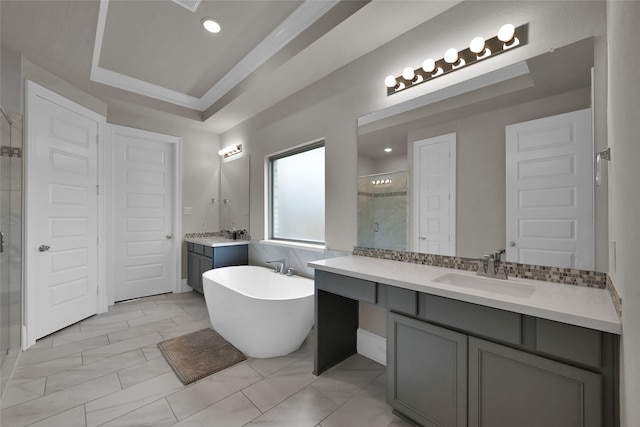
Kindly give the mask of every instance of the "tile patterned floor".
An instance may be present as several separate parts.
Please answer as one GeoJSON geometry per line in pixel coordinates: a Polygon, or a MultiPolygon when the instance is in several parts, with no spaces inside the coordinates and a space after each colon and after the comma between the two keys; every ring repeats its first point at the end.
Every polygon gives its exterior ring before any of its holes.
{"type": "Polygon", "coordinates": [[[311,427],[410,426],[393,415],[385,400],[385,367],[356,354],[317,378],[312,374],[313,358],[312,342],[308,338],[299,350],[287,356],[269,359],[251,359],[187,386],[182,385],[158,350],[156,344],[160,341],[211,326],[203,297],[194,293],[161,295],[117,304],[104,314],[92,317],[40,340],[22,355],[2,402],[0,425],[4,427],[86,427],[177,426],[181,427],[216,426],[228,427],[249,425],[311,427]]]}

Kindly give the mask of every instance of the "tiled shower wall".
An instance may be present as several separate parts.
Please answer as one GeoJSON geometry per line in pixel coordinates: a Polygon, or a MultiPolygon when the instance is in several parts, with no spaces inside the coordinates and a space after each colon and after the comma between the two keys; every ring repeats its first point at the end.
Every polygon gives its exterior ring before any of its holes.
{"type": "MultiPolygon", "coordinates": [[[[0,230],[4,235],[4,250],[0,255],[0,335],[1,371],[2,377],[0,385],[6,385],[6,378],[10,375],[20,348],[21,312],[22,304],[22,176],[23,164],[22,117],[15,116],[6,117],[0,113],[1,126],[0,145],[0,230]]],[[[5,391],[3,386],[0,391],[5,391]]]]}

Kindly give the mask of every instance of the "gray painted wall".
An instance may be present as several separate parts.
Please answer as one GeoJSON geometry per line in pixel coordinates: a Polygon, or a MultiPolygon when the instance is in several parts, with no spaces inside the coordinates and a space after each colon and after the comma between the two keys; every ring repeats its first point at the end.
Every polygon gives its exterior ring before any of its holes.
{"type": "MultiPolygon", "coordinates": [[[[423,24],[369,54],[357,59],[341,69],[232,129],[221,136],[221,144],[243,143],[246,151],[252,156],[251,175],[251,234],[254,239],[262,239],[265,235],[265,217],[264,194],[265,175],[264,160],[266,156],[323,137],[326,142],[326,244],[328,249],[351,251],[357,240],[357,117],[523,60],[592,36],[601,37],[606,33],[605,2],[487,2],[475,1],[463,3],[447,11],[428,24],[423,24]],[[529,43],[511,52],[392,96],[387,97],[383,81],[387,74],[397,74],[407,65],[417,66],[429,55],[435,56],[450,46],[463,47],[477,34],[490,34],[507,21],[518,25],[529,22],[529,43]]],[[[382,313],[374,309],[362,308],[360,314],[360,326],[379,335],[384,335],[382,313]]]]}
{"type": "Polygon", "coordinates": [[[640,34],[637,30],[637,23],[640,19],[640,1],[607,1],[607,10],[609,61],[609,82],[608,135],[612,156],[609,166],[609,195],[610,240],[616,244],[616,256],[611,258],[610,274],[622,297],[623,303],[623,336],[621,342],[621,426],[626,427],[637,426],[640,419],[640,407],[638,403],[640,396],[640,303],[640,264],[637,259],[640,252],[640,227],[638,223],[640,208],[640,169],[638,163],[640,156],[640,82],[638,78],[638,70],[640,66],[640,34]]]}

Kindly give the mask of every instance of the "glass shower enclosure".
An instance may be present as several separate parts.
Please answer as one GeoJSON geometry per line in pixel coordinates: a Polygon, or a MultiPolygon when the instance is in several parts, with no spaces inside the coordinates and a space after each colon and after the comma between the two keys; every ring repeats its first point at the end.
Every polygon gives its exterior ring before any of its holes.
{"type": "Polygon", "coordinates": [[[4,393],[7,377],[13,369],[21,344],[22,302],[22,183],[23,158],[22,120],[20,116],[8,115],[0,106],[0,352],[2,377],[0,383],[0,391],[4,393]]]}

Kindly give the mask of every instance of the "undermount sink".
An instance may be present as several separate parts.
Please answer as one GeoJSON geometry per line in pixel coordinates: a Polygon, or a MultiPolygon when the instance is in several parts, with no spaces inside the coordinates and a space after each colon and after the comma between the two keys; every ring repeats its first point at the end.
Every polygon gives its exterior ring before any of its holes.
{"type": "Polygon", "coordinates": [[[525,298],[529,297],[535,292],[535,287],[507,280],[495,279],[483,277],[462,275],[458,274],[449,273],[434,279],[433,282],[441,283],[464,288],[478,290],[510,296],[525,298]]]}

